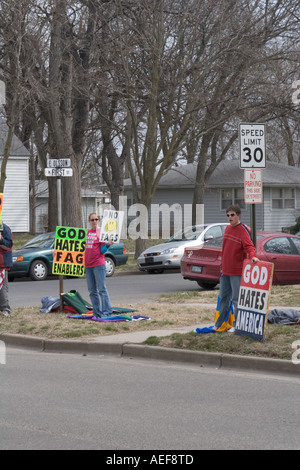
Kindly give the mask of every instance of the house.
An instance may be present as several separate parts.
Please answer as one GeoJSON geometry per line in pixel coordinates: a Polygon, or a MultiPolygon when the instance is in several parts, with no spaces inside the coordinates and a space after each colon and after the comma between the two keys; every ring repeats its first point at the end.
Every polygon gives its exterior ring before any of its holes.
{"type": "MultiPolygon", "coordinates": [[[[45,180],[37,180],[35,186],[35,207],[36,225],[35,229],[36,233],[42,233],[48,231],[48,182],[45,180]]],[[[92,189],[83,187],[81,191],[82,199],[82,228],[89,228],[88,219],[90,213],[95,212],[101,215],[107,201],[107,195],[99,191],[92,189]]]]}
{"type": "MultiPolygon", "coordinates": [[[[29,203],[29,162],[30,154],[19,139],[14,134],[12,141],[9,158],[7,163],[6,172],[6,178],[4,188],[4,193],[2,217],[2,221],[8,225],[13,232],[29,232],[29,214],[30,210],[29,203]]],[[[8,128],[5,122],[1,120],[0,123],[0,163],[2,163],[7,136],[8,128]]]]}
{"type": "MultiPolygon", "coordinates": [[[[255,204],[256,210],[256,230],[281,231],[290,226],[295,224],[295,218],[300,215],[300,168],[268,161],[265,169],[262,169],[263,189],[263,203],[255,204]]],[[[242,210],[242,221],[251,226],[250,213],[250,205],[244,203],[244,170],[240,169],[238,160],[223,160],[212,175],[206,187],[204,199],[204,223],[225,222],[225,209],[232,203],[239,204],[242,210]]],[[[161,179],[151,205],[160,205],[165,204],[169,206],[176,215],[176,210],[183,215],[182,224],[187,225],[184,221],[191,220],[191,213],[196,173],[196,164],[192,163],[172,168],[161,179]]],[[[132,187],[130,180],[125,180],[125,191],[128,206],[134,203],[132,187]]],[[[149,214],[149,221],[152,230],[151,214],[149,214]]],[[[158,222],[156,217],[154,224],[158,222]]],[[[162,223],[162,217],[158,223],[162,223]]]]}

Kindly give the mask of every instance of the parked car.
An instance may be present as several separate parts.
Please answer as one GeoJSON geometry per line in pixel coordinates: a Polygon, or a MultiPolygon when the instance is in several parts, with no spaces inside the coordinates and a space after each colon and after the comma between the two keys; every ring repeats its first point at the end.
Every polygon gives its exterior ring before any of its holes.
{"type": "MultiPolygon", "coordinates": [[[[279,232],[267,232],[257,231],[257,256],[260,260],[274,263],[273,285],[285,285],[300,284],[300,237],[279,232]]],[[[220,277],[221,255],[223,237],[219,237],[218,239],[210,240],[204,244],[203,248],[186,248],[181,261],[181,273],[183,278],[196,281],[200,287],[207,289],[213,289],[219,282],[220,277]]]]}
{"type": "MultiPolygon", "coordinates": [[[[45,280],[52,272],[53,255],[55,238],[55,232],[51,232],[36,236],[17,250],[13,250],[12,254],[13,258],[13,265],[8,276],[11,281],[16,277],[27,277],[27,276],[36,281],[41,280],[45,280]]],[[[109,277],[113,275],[116,267],[127,263],[128,257],[126,253],[125,247],[123,242],[112,244],[105,254],[106,268],[106,276],[109,277]]]]}
{"type": "Polygon", "coordinates": [[[228,223],[218,223],[220,224],[199,225],[187,227],[177,232],[170,238],[161,244],[153,246],[145,250],[138,258],[138,266],[141,271],[146,271],[149,273],[161,273],[166,269],[172,269],[176,268],[180,269],[180,262],[186,247],[201,246],[206,240],[213,239],[222,235],[228,223]]]}

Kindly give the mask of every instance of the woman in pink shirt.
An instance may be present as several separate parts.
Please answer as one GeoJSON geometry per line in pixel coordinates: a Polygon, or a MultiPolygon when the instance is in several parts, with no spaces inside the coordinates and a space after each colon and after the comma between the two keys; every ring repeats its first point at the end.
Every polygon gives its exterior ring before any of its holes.
{"type": "Polygon", "coordinates": [[[100,232],[101,230],[98,226],[99,217],[95,213],[89,214],[89,220],[91,227],[88,231],[86,242],[85,257],[85,267],[87,283],[91,302],[93,307],[93,315],[99,318],[109,316],[112,314],[112,307],[109,295],[106,286],[106,276],[105,253],[109,246],[114,242],[103,243],[99,241],[100,232]]]}

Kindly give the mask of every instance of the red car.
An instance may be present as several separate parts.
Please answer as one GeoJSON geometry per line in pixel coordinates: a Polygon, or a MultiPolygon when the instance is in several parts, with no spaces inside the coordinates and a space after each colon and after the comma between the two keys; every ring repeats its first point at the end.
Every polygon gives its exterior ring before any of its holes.
{"type": "MultiPolygon", "coordinates": [[[[272,262],[274,264],[273,285],[287,285],[300,284],[300,236],[291,235],[279,232],[267,232],[257,231],[257,257],[262,261],[272,262]]],[[[223,237],[218,237],[204,243],[203,247],[186,248],[183,256],[181,260],[181,273],[183,278],[196,281],[200,287],[207,289],[213,289],[219,282],[220,277],[221,255],[223,237]]]]}

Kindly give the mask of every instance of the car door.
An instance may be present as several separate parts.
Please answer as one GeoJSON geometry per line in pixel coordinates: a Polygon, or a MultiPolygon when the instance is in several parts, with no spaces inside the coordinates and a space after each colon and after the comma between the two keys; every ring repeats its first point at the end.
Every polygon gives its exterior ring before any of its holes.
{"type": "Polygon", "coordinates": [[[300,252],[297,251],[295,246],[289,237],[283,236],[281,237],[275,237],[270,239],[265,242],[264,247],[266,261],[272,262],[274,265],[273,283],[282,285],[293,284],[300,284],[300,270],[299,266],[300,260],[300,252]]]}

